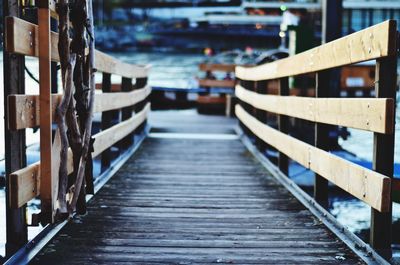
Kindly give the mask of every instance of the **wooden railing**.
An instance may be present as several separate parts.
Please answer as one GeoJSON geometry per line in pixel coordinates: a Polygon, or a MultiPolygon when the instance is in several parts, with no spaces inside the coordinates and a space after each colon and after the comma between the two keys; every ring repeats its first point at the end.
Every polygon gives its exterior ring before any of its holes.
{"type": "MultiPolygon", "coordinates": [[[[212,64],[203,63],[199,65],[199,69],[201,72],[205,72],[205,77],[198,80],[200,88],[204,88],[207,90],[205,93],[201,93],[198,97],[197,104],[198,102],[198,109],[200,113],[207,113],[210,108],[220,106],[219,110],[220,109],[225,109],[225,113],[227,116],[231,116],[232,98],[232,94],[233,94],[236,82],[234,75],[235,68],[235,64],[212,64]],[[217,88],[225,89],[224,93],[220,91],[218,92],[212,91],[212,88],[217,88]],[[222,74],[226,76],[222,78],[217,78],[215,74],[222,74]],[[219,97],[209,95],[210,92],[212,92],[219,95],[219,97]]],[[[215,110],[219,113],[221,111],[215,110]]]]}
{"type": "MultiPolygon", "coordinates": [[[[17,17],[6,17],[6,23],[5,52],[11,56],[29,56],[39,58],[40,94],[32,95],[7,93],[6,120],[10,137],[14,135],[23,135],[25,129],[40,126],[41,142],[41,149],[40,153],[41,161],[21,168],[11,167],[8,177],[8,203],[7,222],[13,222],[7,232],[7,240],[15,242],[7,242],[14,245],[9,254],[16,251],[26,240],[26,219],[21,217],[18,224],[15,215],[25,216],[24,209],[27,202],[37,197],[41,199],[41,213],[50,213],[50,219],[43,215],[40,220],[45,223],[54,221],[56,206],[58,181],[57,160],[59,156],[60,142],[52,132],[56,109],[62,98],[62,94],[51,94],[50,75],[51,77],[50,62],[59,62],[58,47],[58,33],[49,31],[50,16],[56,17],[54,6],[50,4],[50,8],[38,8],[39,24],[35,25],[17,17]],[[49,56],[45,56],[46,46],[49,56]]],[[[147,84],[147,79],[150,67],[128,64],[120,61],[99,51],[95,51],[95,66],[97,73],[103,73],[102,93],[96,93],[94,107],[94,113],[102,113],[101,131],[93,136],[94,139],[92,157],[101,156],[102,169],[111,167],[112,158],[109,147],[118,144],[121,155],[135,144],[134,136],[143,133],[150,108],[148,99],[151,89],[147,84]],[[112,92],[111,75],[119,76],[122,80],[119,92],[112,92]],[[119,110],[123,117],[114,125],[115,117],[119,117],[119,110]]],[[[68,155],[68,173],[73,173],[73,162],[71,149],[68,155]]],[[[16,155],[11,146],[10,152],[6,154],[6,161],[12,161],[16,155]]],[[[87,193],[93,193],[93,183],[86,183],[87,193]]],[[[25,146],[24,142],[19,141],[18,145],[25,146]]],[[[24,150],[19,155],[25,157],[24,150]]]]}
{"type": "Polygon", "coordinates": [[[390,253],[391,245],[391,227],[392,209],[391,186],[394,163],[394,133],[397,68],[397,34],[395,21],[387,21],[380,24],[331,42],[294,56],[270,63],[250,68],[236,67],[236,77],[240,80],[236,88],[236,94],[241,104],[236,106],[236,114],[241,123],[244,132],[255,138],[259,149],[264,152],[266,144],[279,151],[278,166],[283,173],[288,174],[288,158],[293,159],[306,168],[310,169],[316,173],[314,191],[314,196],[317,202],[326,205],[328,198],[328,181],[336,185],[372,207],[370,245],[384,254],[390,253]],[[329,69],[369,60],[376,60],[375,94],[377,98],[329,98],[329,69]],[[328,147],[330,125],[344,126],[374,132],[373,170],[366,169],[330,153],[328,147]],[[289,76],[316,73],[316,98],[289,96],[289,76]],[[288,117],[292,117],[315,122],[315,145],[313,146],[288,135],[288,117]],[[266,125],[265,112],[277,113],[278,117],[278,130],[266,125]],[[266,95],[268,83],[279,81],[279,95],[266,95]]]}

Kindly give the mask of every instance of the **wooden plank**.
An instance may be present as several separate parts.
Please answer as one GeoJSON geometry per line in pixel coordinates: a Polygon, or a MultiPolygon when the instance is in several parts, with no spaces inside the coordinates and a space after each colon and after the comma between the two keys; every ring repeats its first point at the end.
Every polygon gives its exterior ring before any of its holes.
{"type": "MultiPolygon", "coordinates": [[[[10,196],[10,207],[15,208],[19,208],[30,200],[40,195],[41,195],[41,179],[42,175],[41,168],[41,162],[37,162],[24,168],[14,172],[10,176],[10,187],[11,191],[10,196]]],[[[150,110],[150,103],[142,111],[131,118],[93,136],[95,140],[94,147],[93,157],[98,156],[101,152],[114,144],[128,134],[145,121],[150,110]]],[[[72,151],[69,149],[68,156],[68,172],[69,174],[73,172],[73,166],[72,151]]]]}
{"type": "MultiPolygon", "coordinates": [[[[9,52],[20,54],[28,56],[38,57],[39,53],[39,49],[38,42],[39,44],[38,26],[18,18],[14,17],[6,17],[6,50],[9,52]],[[20,41],[22,40],[29,40],[27,41],[20,41]]],[[[147,77],[150,70],[150,65],[143,66],[128,64],[118,60],[115,58],[97,50],[95,52],[95,66],[98,71],[123,76],[127,78],[140,78],[147,77]]],[[[51,32],[51,60],[58,62],[60,61],[57,47],[58,41],[58,33],[51,32]]]]}
{"type": "MultiPolygon", "coordinates": [[[[288,175],[289,169],[289,160],[287,156],[283,153],[279,151],[278,160],[278,166],[281,172],[285,174],[286,175],[288,175]]],[[[278,130],[282,133],[286,134],[289,133],[289,120],[287,116],[285,115],[280,114],[279,116],[278,114],[278,130]]],[[[279,95],[282,96],[288,96],[289,94],[289,77],[279,78],[279,95]]]]}
{"type": "Polygon", "coordinates": [[[252,80],[256,81],[261,80],[277,79],[283,77],[309,73],[320,71],[326,69],[342,66],[389,56],[396,56],[396,48],[395,41],[397,33],[396,20],[389,20],[384,22],[320,46],[290,57],[262,65],[253,67],[245,67],[237,66],[235,73],[238,78],[242,80],[252,80]]]}
{"type": "Polygon", "coordinates": [[[42,176],[40,189],[41,197],[41,221],[45,223],[52,223],[54,219],[55,209],[55,203],[56,197],[53,197],[54,193],[54,177],[52,169],[53,165],[52,148],[52,114],[51,91],[51,51],[54,50],[50,45],[50,12],[47,5],[38,9],[38,21],[39,26],[37,35],[39,40],[38,44],[39,54],[39,77],[40,81],[39,86],[40,91],[39,100],[39,105],[41,110],[40,115],[40,158],[42,162],[41,169],[41,174],[42,176]]]}
{"type": "MultiPolygon", "coordinates": [[[[103,131],[111,127],[113,122],[114,117],[118,115],[118,111],[106,111],[101,113],[101,130],[103,131]]],[[[101,171],[103,172],[109,168],[112,160],[111,148],[106,149],[101,155],[101,171]]],[[[102,75],[102,79],[101,88],[103,92],[103,93],[107,93],[111,92],[111,74],[103,73],[102,75]]]]}
{"type": "MultiPolygon", "coordinates": [[[[26,205],[22,205],[20,209],[14,209],[9,206],[9,200],[11,192],[10,185],[6,185],[5,190],[5,230],[5,234],[3,238],[6,238],[5,248],[7,257],[11,257],[28,242],[27,215],[26,205]]],[[[6,183],[10,183],[10,174],[15,171],[20,169],[26,166],[26,135],[24,130],[18,131],[10,131],[4,125],[4,135],[5,173],[6,183]]],[[[3,53],[3,78],[5,75],[3,86],[4,92],[3,99],[12,94],[25,94],[25,60],[24,56],[12,54],[5,51],[3,53]]],[[[12,0],[2,1],[3,12],[3,16],[13,15],[18,16],[22,15],[21,9],[22,1],[12,0]]],[[[4,102],[5,123],[7,123],[8,117],[8,105],[4,102]]]]}
{"type": "Polygon", "coordinates": [[[199,70],[204,72],[211,71],[230,72],[234,72],[235,70],[236,65],[234,64],[215,64],[211,63],[211,64],[206,63],[203,63],[199,64],[199,70]]]}
{"type": "MultiPolygon", "coordinates": [[[[40,125],[40,112],[39,95],[10,95],[8,98],[8,107],[9,105],[8,114],[9,112],[8,127],[11,130],[16,130],[35,127],[40,125]]],[[[102,112],[134,105],[144,100],[151,92],[151,87],[147,86],[146,87],[130,92],[106,93],[96,94],[94,106],[94,113],[102,112]]],[[[61,101],[62,95],[60,94],[52,94],[52,116],[54,122],[55,116],[55,112],[57,107],[61,101]]]]}
{"type": "Polygon", "coordinates": [[[130,133],[146,120],[146,118],[150,110],[150,103],[147,103],[146,107],[135,115],[127,120],[120,123],[106,130],[99,133],[94,136],[95,139],[93,157],[99,155],[103,151],[123,138],[130,133]]]}
{"type": "MultiPolygon", "coordinates": [[[[147,139],[134,155],[88,204],[88,215],[81,217],[79,224],[71,222],[57,236],[50,247],[44,249],[32,264],[75,264],[86,263],[107,264],[111,263],[124,264],[182,263],[199,264],[221,263],[226,264],[333,264],[338,263],[336,256],[345,256],[345,264],[357,264],[359,258],[353,253],[321,223],[316,221],[310,212],[286,190],[282,188],[264,168],[246,152],[245,146],[238,140],[222,141],[191,139],[163,139],[151,137],[147,139]],[[232,158],[235,158],[235,168],[247,167],[254,169],[238,174],[238,180],[229,175],[219,175],[219,171],[232,168],[232,158]],[[160,173],[159,168],[169,167],[168,171],[160,173]],[[187,168],[192,170],[186,174],[178,174],[187,168]],[[81,255],[72,255],[84,247],[81,255]],[[198,159],[203,160],[203,166],[198,165],[198,159]],[[258,171],[262,172],[262,176],[252,174],[258,171]],[[222,159],[219,163],[214,163],[215,158],[222,159]],[[176,159],[177,155],[182,156],[184,160],[176,159]],[[143,170],[138,174],[138,168],[143,170]],[[212,149],[216,152],[207,152],[212,149]]],[[[212,119],[190,116],[192,124],[196,127],[206,127],[219,126],[225,119],[212,119]]],[[[179,122],[188,118],[178,112],[171,116],[179,122]]],[[[156,122],[155,127],[164,128],[162,124],[156,122]]]]}
{"type": "MultiPolygon", "coordinates": [[[[391,190],[388,191],[390,209],[385,213],[380,213],[372,209],[371,212],[371,221],[370,242],[371,246],[387,259],[390,259],[392,255],[392,250],[391,246],[392,242],[392,209],[391,190]]],[[[390,57],[377,60],[376,66],[375,87],[375,96],[378,98],[384,97],[396,99],[397,81],[397,56],[390,57]]],[[[373,169],[380,173],[393,178],[394,170],[394,160],[395,134],[384,134],[374,133],[373,160],[373,169]]],[[[393,123],[395,122],[395,117],[390,117],[393,123]]]]}
{"type": "Polygon", "coordinates": [[[200,79],[199,82],[199,86],[202,87],[215,87],[230,88],[231,86],[233,89],[237,81],[233,80],[223,80],[205,79],[200,79]]]}
{"type": "MultiPolygon", "coordinates": [[[[121,90],[121,84],[111,84],[111,89],[108,90],[108,92],[120,92],[121,90]]],[[[101,83],[97,83],[96,86],[96,90],[103,90],[103,84],[101,83]]]]}
{"type": "Polygon", "coordinates": [[[319,98],[297,97],[286,96],[266,95],[255,93],[237,85],[236,88],[236,96],[243,101],[256,107],[263,110],[316,122],[349,127],[370,131],[382,133],[393,133],[394,127],[393,116],[394,118],[394,100],[391,98],[381,98],[377,99],[369,98],[319,98]]]}
{"type": "MultiPolygon", "coordinates": [[[[315,174],[314,177],[314,198],[319,204],[325,208],[327,208],[329,204],[329,184],[327,180],[322,176],[315,174]]],[[[329,152],[329,133],[332,126],[327,125],[319,123],[314,123],[314,133],[315,137],[314,142],[315,147],[329,152]]],[[[329,87],[330,83],[332,74],[328,72],[331,70],[327,70],[316,73],[316,98],[325,98],[329,97],[330,91],[332,89],[325,89],[329,87]]]]}
{"type": "Polygon", "coordinates": [[[226,102],[226,97],[220,97],[222,96],[217,97],[213,97],[208,95],[200,95],[202,96],[198,96],[197,103],[202,104],[225,104],[226,102]]]}
{"type": "Polygon", "coordinates": [[[386,212],[390,210],[390,179],[386,176],[359,166],[339,157],[289,136],[278,131],[267,125],[263,124],[249,114],[241,107],[237,104],[236,109],[236,114],[240,121],[248,127],[253,133],[266,142],[299,163],[305,167],[310,169],[369,205],[379,211],[386,212]]]}

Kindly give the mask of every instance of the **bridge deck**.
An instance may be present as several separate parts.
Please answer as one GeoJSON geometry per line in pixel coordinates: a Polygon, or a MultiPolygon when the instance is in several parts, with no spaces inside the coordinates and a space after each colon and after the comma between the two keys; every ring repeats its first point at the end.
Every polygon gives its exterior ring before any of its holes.
{"type": "Polygon", "coordinates": [[[350,250],[269,174],[259,162],[255,160],[240,141],[231,135],[223,138],[214,133],[232,134],[232,120],[213,117],[205,118],[174,114],[174,116],[160,115],[152,118],[156,125],[154,132],[119,171],[89,203],[88,215],[77,218],[66,226],[34,260],[34,264],[206,264],[214,263],[239,264],[288,264],[292,263],[317,264],[355,264],[363,263],[350,250]],[[207,134],[209,139],[200,134],[182,135],[176,133],[192,133],[199,132],[207,134]]]}

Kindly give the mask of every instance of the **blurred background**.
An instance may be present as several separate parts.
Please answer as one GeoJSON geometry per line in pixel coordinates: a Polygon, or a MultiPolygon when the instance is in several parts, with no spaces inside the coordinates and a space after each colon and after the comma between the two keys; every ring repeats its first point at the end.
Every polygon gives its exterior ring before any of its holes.
{"type": "MultiPolygon", "coordinates": [[[[199,70],[199,64],[204,63],[231,64],[258,64],[279,59],[304,51],[321,44],[324,40],[323,27],[323,2],[314,0],[279,1],[226,0],[93,0],[96,29],[96,47],[126,62],[138,64],[152,64],[152,70],[148,83],[170,101],[179,99],[176,91],[181,90],[199,92],[201,87],[198,81],[202,78],[231,80],[234,75],[212,76],[199,70]]],[[[336,17],[336,32],[334,38],[352,33],[389,19],[400,20],[400,0],[338,0],[327,2],[333,3],[331,10],[336,17]]],[[[370,208],[359,201],[338,191],[330,199],[330,211],[341,222],[364,239],[368,237],[370,208]]],[[[371,133],[350,129],[339,129],[334,136],[341,150],[347,150],[341,155],[365,167],[371,167],[373,138],[371,133]]],[[[369,62],[357,70],[362,76],[342,75],[340,85],[345,96],[373,96],[374,80],[374,62],[369,62]]],[[[38,63],[36,59],[26,57],[26,94],[38,94],[38,63]]],[[[39,159],[38,145],[39,135],[36,130],[28,129],[27,134],[28,165],[39,159]]],[[[0,160],[0,197],[0,255],[4,255],[3,236],[4,219],[2,215],[4,208],[4,160],[0,160]]],[[[312,186],[312,173],[294,164],[290,172],[292,178],[306,190],[312,186]]],[[[400,177],[400,129],[398,124],[396,127],[395,176],[400,177]]],[[[400,250],[400,205],[395,203],[394,208],[395,230],[397,249],[400,250]]],[[[292,79],[291,88],[299,88],[306,92],[314,81],[306,78],[297,81],[292,79]]],[[[4,158],[4,122],[1,118],[0,127],[0,159],[4,158]]],[[[32,1],[25,0],[27,8],[23,12],[24,19],[35,22],[36,18],[28,7],[32,1]]],[[[308,141],[309,127],[297,124],[301,129],[297,131],[308,141]]],[[[38,211],[38,205],[32,202],[29,207],[30,212],[38,211]]],[[[3,105],[4,97],[0,92],[0,104],[3,105]]],[[[0,74],[0,86],[3,86],[3,74],[0,74]]],[[[0,116],[4,116],[3,108],[0,108],[0,116]]],[[[396,120],[400,121],[400,114],[396,113],[396,120]]],[[[0,62],[1,69],[3,57],[1,53],[0,62]]],[[[114,84],[122,80],[112,79],[114,84]]],[[[197,99],[191,99],[189,94],[188,101],[197,99]]],[[[100,75],[97,82],[101,82],[100,75]]]]}

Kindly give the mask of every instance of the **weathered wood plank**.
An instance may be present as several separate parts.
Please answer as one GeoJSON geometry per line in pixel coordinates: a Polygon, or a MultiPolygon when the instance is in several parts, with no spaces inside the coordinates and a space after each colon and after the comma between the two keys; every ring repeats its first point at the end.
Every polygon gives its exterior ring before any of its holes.
{"type": "Polygon", "coordinates": [[[255,81],[262,80],[277,79],[283,77],[315,72],[327,69],[384,57],[396,54],[396,47],[395,42],[397,29],[395,20],[389,20],[384,22],[341,38],[304,52],[275,62],[253,67],[236,67],[236,76],[242,80],[251,80],[255,81]]]}
{"type": "Polygon", "coordinates": [[[234,80],[223,80],[205,79],[201,79],[199,80],[198,80],[200,88],[201,87],[215,87],[230,88],[234,88],[236,81],[234,80]]]}
{"type": "Polygon", "coordinates": [[[387,212],[390,208],[390,178],[381,174],[354,164],[344,159],[317,148],[278,131],[258,121],[239,106],[236,106],[236,113],[238,117],[252,132],[272,146],[285,154],[305,167],[310,169],[322,176],[349,193],[381,212],[387,212]]]}
{"type": "MultiPolygon", "coordinates": [[[[55,185],[54,184],[55,179],[53,167],[54,167],[52,152],[52,133],[51,88],[51,72],[50,59],[52,48],[50,45],[50,12],[47,5],[38,9],[38,22],[39,26],[37,35],[39,40],[38,44],[39,64],[39,74],[40,82],[39,87],[40,91],[39,100],[39,104],[41,109],[40,116],[41,121],[40,128],[40,158],[43,162],[41,166],[41,172],[42,176],[40,189],[41,197],[41,204],[42,222],[52,222],[54,216],[56,196],[54,197],[55,192],[54,189],[55,185]]],[[[24,43],[20,39],[19,42],[24,43]]]]}
{"type": "MultiPolygon", "coordinates": [[[[9,116],[8,123],[8,128],[11,130],[16,130],[35,127],[40,125],[40,114],[39,95],[10,95],[8,98],[8,105],[9,107],[8,112],[9,116]]],[[[94,110],[95,113],[112,110],[134,105],[144,100],[151,92],[151,88],[148,86],[131,92],[101,93],[95,95],[94,110]]],[[[53,121],[55,121],[55,112],[57,107],[61,101],[62,95],[60,94],[52,94],[52,104],[51,108],[52,112],[53,121]]]]}
{"type": "MultiPolygon", "coordinates": [[[[188,139],[166,139],[153,137],[146,140],[135,154],[89,203],[88,208],[89,214],[69,223],[66,227],[35,260],[34,264],[52,263],[65,264],[94,263],[98,264],[127,262],[126,264],[180,263],[201,264],[219,263],[250,264],[285,264],[292,263],[314,264],[344,263],[353,264],[362,263],[353,253],[316,219],[286,190],[275,181],[264,168],[250,157],[238,139],[229,141],[188,139]],[[337,255],[346,257],[344,261],[335,260],[337,255]],[[71,255],[78,251],[83,255],[71,255]],[[226,174],[219,174],[226,170],[226,174]]],[[[221,124],[221,120],[213,119],[198,120],[194,123],[194,127],[207,127],[212,123],[221,124]]],[[[184,115],[173,115],[177,122],[184,120],[184,115]]]]}
{"type": "MultiPolygon", "coordinates": [[[[10,206],[13,208],[18,208],[25,204],[25,203],[41,194],[41,178],[42,174],[41,169],[41,162],[36,163],[12,173],[10,176],[10,188],[12,192],[10,194],[10,206]]],[[[93,157],[98,156],[101,152],[114,144],[140,125],[146,118],[150,109],[150,105],[148,105],[143,110],[131,118],[93,136],[95,140],[94,145],[94,152],[92,153],[93,157]]],[[[71,149],[68,153],[68,173],[73,173],[73,162],[71,149]]]]}
{"type": "MultiPolygon", "coordinates": [[[[6,17],[6,50],[13,53],[22,54],[28,56],[38,57],[39,53],[39,44],[38,26],[18,18],[14,17],[6,17]],[[27,41],[20,41],[22,40],[29,40],[27,41]]],[[[95,50],[95,66],[98,71],[123,76],[127,78],[143,78],[147,77],[150,70],[150,66],[144,66],[128,64],[120,61],[102,52],[95,50]]],[[[58,39],[58,33],[51,32],[50,38],[51,40],[50,44],[51,50],[51,60],[58,62],[60,61],[57,47],[58,39]]]]}
{"type": "Polygon", "coordinates": [[[393,119],[395,106],[393,98],[319,98],[299,97],[268,95],[264,95],[247,90],[238,84],[236,87],[236,96],[243,101],[257,108],[271,112],[281,114],[311,121],[360,129],[374,132],[385,133],[393,133],[394,127],[393,119]]]}
{"type": "Polygon", "coordinates": [[[235,70],[236,65],[234,64],[214,64],[202,63],[200,64],[199,65],[199,70],[204,72],[211,71],[230,72],[234,72],[235,70]]]}

